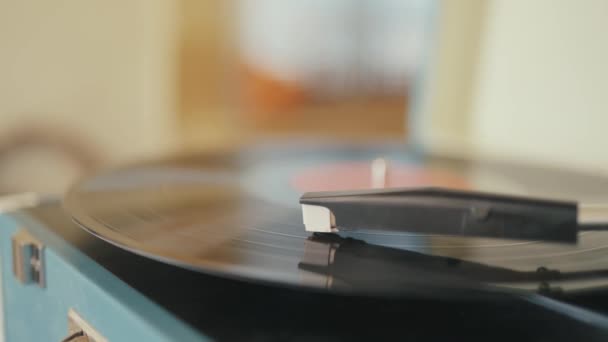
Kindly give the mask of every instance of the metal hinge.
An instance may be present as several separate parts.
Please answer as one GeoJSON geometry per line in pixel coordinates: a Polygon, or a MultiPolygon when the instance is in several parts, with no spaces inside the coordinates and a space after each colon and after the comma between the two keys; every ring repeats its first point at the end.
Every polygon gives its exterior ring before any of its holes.
{"type": "Polygon", "coordinates": [[[13,272],[16,278],[23,284],[36,284],[40,287],[45,287],[44,258],[44,245],[37,239],[24,229],[20,229],[12,238],[13,272]]]}

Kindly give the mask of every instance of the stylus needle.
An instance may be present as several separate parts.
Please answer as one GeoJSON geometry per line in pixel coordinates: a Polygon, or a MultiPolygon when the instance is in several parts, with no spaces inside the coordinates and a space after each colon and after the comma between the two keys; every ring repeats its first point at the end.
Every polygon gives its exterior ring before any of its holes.
{"type": "Polygon", "coordinates": [[[369,230],[401,231],[414,233],[533,240],[539,240],[570,243],[576,243],[579,230],[608,230],[608,217],[606,207],[594,206],[583,206],[573,201],[561,201],[487,193],[451,190],[438,188],[397,189],[305,193],[299,200],[302,207],[304,224],[307,231],[314,232],[333,232],[362,229],[369,230]]]}

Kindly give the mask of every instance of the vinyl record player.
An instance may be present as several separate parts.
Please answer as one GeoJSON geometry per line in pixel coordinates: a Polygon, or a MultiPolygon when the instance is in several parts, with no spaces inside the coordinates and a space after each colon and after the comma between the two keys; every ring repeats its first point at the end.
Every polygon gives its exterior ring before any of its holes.
{"type": "MultiPolygon", "coordinates": [[[[487,192],[590,203],[604,202],[608,187],[608,178],[572,171],[548,169],[539,166],[438,158],[405,151],[403,146],[302,145],[282,147],[269,146],[246,149],[227,155],[176,156],[160,160],[143,162],[93,175],[74,185],[64,198],[47,198],[28,193],[4,198],[1,225],[2,279],[6,341],[157,341],[252,340],[440,339],[545,340],[605,340],[608,336],[608,230],[578,231],[572,241],[547,241],[526,236],[522,239],[428,233],[423,226],[407,231],[360,229],[313,233],[304,224],[299,199],[304,192],[362,189],[373,187],[440,187],[460,191],[487,192]]],[[[501,229],[520,229],[526,221],[511,221],[501,229]]],[[[352,217],[368,217],[360,213],[352,217]]]]}

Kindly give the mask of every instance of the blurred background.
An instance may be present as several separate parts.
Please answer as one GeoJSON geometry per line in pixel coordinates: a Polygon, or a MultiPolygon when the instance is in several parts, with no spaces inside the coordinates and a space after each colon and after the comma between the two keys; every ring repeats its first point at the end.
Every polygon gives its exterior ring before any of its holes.
{"type": "Polygon", "coordinates": [[[608,2],[603,0],[443,0],[324,0],[296,1],[266,0],[173,0],[83,1],[3,0],[0,12],[0,193],[22,191],[61,192],[78,177],[100,167],[176,152],[226,151],[261,142],[318,140],[356,142],[400,141],[436,154],[526,161],[603,173],[608,172],[608,154],[602,149],[608,142],[604,129],[608,124],[608,40],[608,2]]]}

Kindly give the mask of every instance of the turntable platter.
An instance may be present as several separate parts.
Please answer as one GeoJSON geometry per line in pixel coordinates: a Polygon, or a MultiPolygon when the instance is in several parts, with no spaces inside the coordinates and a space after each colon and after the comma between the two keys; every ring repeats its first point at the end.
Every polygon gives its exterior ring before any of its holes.
{"type": "Polygon", "coordinates": [[[227,157],[194,156],[139,164],[98,174],[75,185],[66,195],[64,205],[75,221],[89,232],[113,244],[138,254],[197,271],[228,278],[342,293],[366,293],[398,295],[449,295],[451,291],[490,289],[536,291],[578,291],[608,286],[608,232],[584,232],[576,245],[539,242],[447,237],[418,234],[363,231],[337,236],[313,236],[305,231],[298,202],[303,191],[369,187],[369,163],[380,156],[390,163],[387,182],[388,186],[440,186],[589,201],[602,200],[608,192],[608,179],[597,176],[530,166],[432,158],[409,154],[400,146],[359,147],[347,146],[322,147],[292,146],[288,148],[263,148],[246,150],[227,157]]]}

